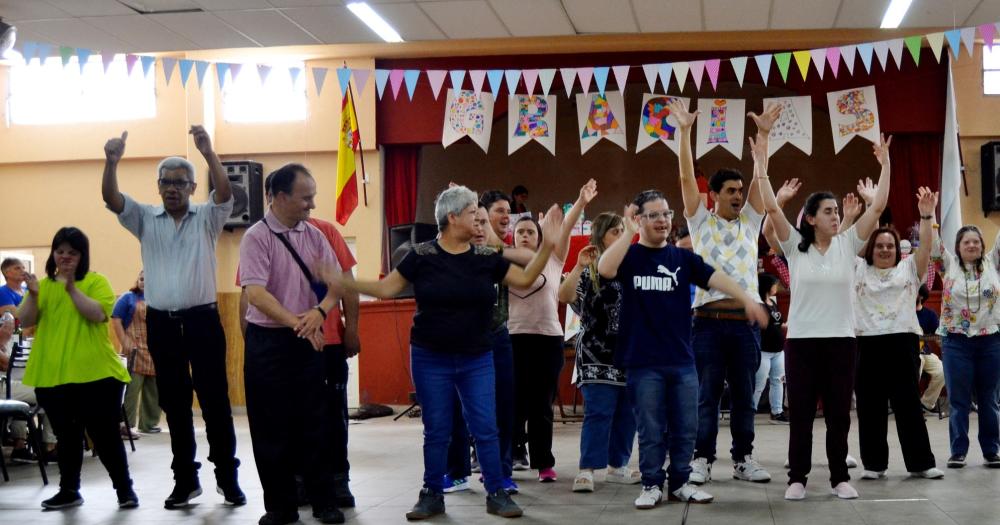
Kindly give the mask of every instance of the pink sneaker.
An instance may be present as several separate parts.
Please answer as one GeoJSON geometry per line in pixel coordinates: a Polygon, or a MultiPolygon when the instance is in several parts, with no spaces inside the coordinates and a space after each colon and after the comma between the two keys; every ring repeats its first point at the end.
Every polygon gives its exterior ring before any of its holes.
{"type": "Polygon", "coordinates": [[[557,474],[553,468],[547,468],[539,470],[538,478],[539,482],[548,483],[557,481],[557,474]]]}

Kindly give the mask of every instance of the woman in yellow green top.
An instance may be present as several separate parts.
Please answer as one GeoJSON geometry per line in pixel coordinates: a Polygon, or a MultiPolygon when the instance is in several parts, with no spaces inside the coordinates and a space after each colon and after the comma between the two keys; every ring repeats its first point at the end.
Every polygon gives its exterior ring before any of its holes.
{"type": "Polygon", "coordinates": [[[119,426],[123,391],[130,378],[111,344],[108,325],[115,298],[108,280],[100,274],[89,271],[89,240],[83,232],[73,227],[64,227],[57,232],[52,242],[52,249],[45,266],[46,277],[40,280],[32,274],[27,279],[28,292],[20,306],[18,314],[23,327],[36,327],[35,338],[22,383],[35,387],[37,400],[49,416],[58,441],[58,462],[60,473],[60,490],[55,496],[42,502],[44,509],[59,509],[81,505],[83,500],[79,492],[85,430],[89,435],[116,489],[119,507],[130,508],[139,505],[133,490],[124,447],[119,435],[119,426]]]}

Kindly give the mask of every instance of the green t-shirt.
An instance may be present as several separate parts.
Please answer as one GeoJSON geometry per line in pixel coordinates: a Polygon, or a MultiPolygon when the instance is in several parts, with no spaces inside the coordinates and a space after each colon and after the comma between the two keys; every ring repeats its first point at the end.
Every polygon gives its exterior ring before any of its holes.
{"type": "Polygon", "coordinates": [[[36,387],[52,387],[66,384],[87,383],[111,377],[126,383],[130,381],[129,374],[118,357],[111,343],[108,325],[115,300],[115,296],[108,280],[104,276],[90,271],[83,279],[75,283],[78,290],[100,304],[106,315],[106,321],[96,323],[86,320],[76,308],[63,283],[49,278],[42,279],[39,283],[38,306],[38,320],[35,337],[23,379],[24,384],[36,387]]]}

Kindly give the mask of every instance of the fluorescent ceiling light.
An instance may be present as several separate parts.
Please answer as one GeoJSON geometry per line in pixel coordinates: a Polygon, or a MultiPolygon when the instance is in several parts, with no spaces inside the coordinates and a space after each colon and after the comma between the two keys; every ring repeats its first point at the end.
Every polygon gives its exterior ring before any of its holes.
{"type": "Polygon", "coordinates": [[[386,42],[403,42],[403,40],[397,31],[365,2],[352,2],[346,5],[348,9],[386,42]]]}
{"type": "Polygon", "coordinates": [[[891,29],[898,28],[903,18],[907,12],[913,0],[892,0],[885,13],[880,27],[884,29],[891,29]]]}

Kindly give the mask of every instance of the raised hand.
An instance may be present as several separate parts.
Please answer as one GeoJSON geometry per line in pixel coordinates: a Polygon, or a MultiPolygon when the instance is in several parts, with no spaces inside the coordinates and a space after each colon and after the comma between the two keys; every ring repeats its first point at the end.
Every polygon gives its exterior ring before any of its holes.
{"type": "Polygon", "coordinates": [[[189,132],[193,137],[195,145],[199,152],[206,156],[211,154],[213,151],[210,137],[204,127],[199,125],[192,125],[189,132]]]}
{"type": "Polygon", "coordinates": [[[623,220],[624,236],[631,240],[631,239],[639,230],[638,220],[639,220],[638,214],[639,208],[634,204],[629,204],[624,208],[623,215],[623,220]]]}
{"type": "Polygon", "coordinates": [[[776,193],[776,201],[782,206],[794,197],[798,192],[802,184],[797,177],[792,179],[785,181],[776,193]]]}
{"type": "Polygon", "coordinates": [[[928,187],[920,187],[917,194],[918,204],[918,209],[921,216],[933,216],[935,212],[939,195],[937,192],[932,192],[928,187]]]}
{"type": "Polygon", "coordinates": [[[764,135],[768,135],[775,122],[778,120],[782,111],[782,106],[771,102],[760,115],[752,112],[748,112],[747,116],[751,118],[758,128],[758,132],[764,135]]]}
{"type": "Polygon", "coordinates": [[[879,144],[873,144],[873,153],[881,166],[888,166],[890,160],[889,155],[889,149],[892,139],[891,135],[887,140],[885,135],[881,134],[879,144]]]}
{"type": "Polygon", "coordinates": [[[582,186],[579,193],[579,199],[585,204],[589,204],[592,200],[597,194],[597,184],[595,179],[589,179],[587,183],[582,186]]]}
{"type": "Polygon", "coordinates": [[[854,220],[861,212],[862,207],[861,203],[856,195],[852,193],[848,193],[843,200],[842,208],[845,220],[854,220]]]}
{"type": "Polygon", "coordinates": [[[554,246],[555,242],[560,237],[563,220],[563,215],[562,210],[557,204],[553,204],[546,213],[542,217],[541,226],[544,242],[554,246]]]}
{"type": "Polygon", "coordinates": [[[752,156],[755,163],[761,164],[767,161],[767,140],[756,140],[752,135],[748,140],[752,156]]]}
{"type": "Polygon", "coordinates": [[[128,131],[123,131],[120,137],[111,138],[106,142],[104,149],[107,161],[113,163],[118,163],[124,154],[126,139],[127,141],[128,131]]]}
{"type": "Polygon", "coordinates": [[[578,254],[577,262],[577,266],[584,268],[588,267],[597,261],[598,257],[598,248],[592,245],[588,245],[582,249],[578,254]]]}
{"type": "Polygon", "coordinates": [[[682,101],[678,98],[674,98],[669,105],[670,113],[677,121],[680,127],[687,129],[691,127],[700,113],[699,111],[690,112],[682,101]]]}
{"type": "Polygon", "coordinates": [[[856,188],[857,192],[862,198],[867,205],[871,205],[874,199],[877,189],[871,178],[867,178],[859,181],[856,188]]]}
{"type": "Polygon", "coordinates": [[[37,295],[39,291],[39,283],[38,279],[36,275],[32,273],[25,273],[25,282],[27,286],[28,292],[33,295],[37,295]]]}

